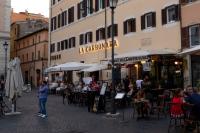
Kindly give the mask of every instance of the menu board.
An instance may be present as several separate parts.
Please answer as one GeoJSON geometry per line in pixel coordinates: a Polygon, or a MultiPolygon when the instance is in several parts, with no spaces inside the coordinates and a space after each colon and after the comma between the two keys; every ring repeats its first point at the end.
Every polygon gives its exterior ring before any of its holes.
{"type": "Polygon", "coordinates": [[[103,83],[101,88],[100,95],[105,95],[105,92],[107,87],[107,83],[103,83]]]}

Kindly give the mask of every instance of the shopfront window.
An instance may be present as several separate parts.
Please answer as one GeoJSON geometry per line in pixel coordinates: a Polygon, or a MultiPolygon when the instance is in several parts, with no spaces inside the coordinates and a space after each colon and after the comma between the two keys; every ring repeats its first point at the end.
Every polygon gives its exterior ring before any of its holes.
{"type": "Polygon", "coordinates": [[[195,26],[191,26],[189,29],[190,44],[190,46],[193,46],[200,45],[200,26],[198,25],[193,25],[195,26]]]}

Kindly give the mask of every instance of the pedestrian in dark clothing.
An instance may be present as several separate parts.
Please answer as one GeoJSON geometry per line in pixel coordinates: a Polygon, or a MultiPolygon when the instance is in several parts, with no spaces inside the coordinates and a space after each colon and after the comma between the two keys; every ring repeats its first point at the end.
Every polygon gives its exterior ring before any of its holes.
{"type": "Polygon", "coordinates": [[[200,119],[200,112],[199,114],[200,110],[200,95],[198,93],[194,93],[190,95],[186,98],[187,103],[188,101],[189,103],[194,105],[192,109],[192,113],[199,121],[200,119]]]}
{"type": "Polygon", "coordinates": [[[125,92],[128,93],[129,91],[129,87],[130,81],[127,75],[126,78],[123,80],[125,92]]]}
{"type": "Polygon", "coordinates": [[[39,102],[39,108],[40,110],[38,116],[43,117],[41,118],[46,118],[47,117],[46,106],[47,99],[48,95],[48,86],[46,81],[43,81],[39,88],[38,94],[39,102]]]}

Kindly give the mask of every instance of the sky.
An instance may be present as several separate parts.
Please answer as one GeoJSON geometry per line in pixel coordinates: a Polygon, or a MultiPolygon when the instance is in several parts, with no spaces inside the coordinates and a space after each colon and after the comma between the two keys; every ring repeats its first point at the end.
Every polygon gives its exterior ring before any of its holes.
{"type": "Polygon", "coordinates": [[[45,16],[48,17],[49,15],[49,0],[11,0],[11,7],[13,8],[14,12],[25,12],[23,11],[28,10],[28,12],[33,13],[40,13],[45,16]]]}

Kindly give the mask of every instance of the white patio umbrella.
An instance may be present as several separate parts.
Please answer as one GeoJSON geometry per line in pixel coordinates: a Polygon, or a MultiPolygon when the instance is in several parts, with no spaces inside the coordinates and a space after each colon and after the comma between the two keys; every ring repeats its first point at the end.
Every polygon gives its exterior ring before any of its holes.
{"type": "MultiPolygon", "coordinates": [[[[20,64],[20,62],[19,58],[16,58],[8,63],[7,74],[6,82],[5,87],[6,96],[14,103],[16,102],[16,98],[19,96],[21,96],[22,92],[22,91],[24,84],[23,80],[22,75],[20,64]]],[[[13,109],[12,110],[13,112],[13,109]]]]}
{"type": "Polygon", "coordinates": [[[92,65],[92,66],[81,70],[81,71],[86,72],[91,72],[103,70],[108,68],[108,65],[106,64],[96,64],[92,65]]]}
{"type": "Polygon", "coordinates": [[[48,72],[64,71],[74,71],[79,70],[90,67],[91,65],[92,64],[88,64],[77,62],[68,62],[64,64],[63,64],[53,67],[50,68],[48,72]]]}

